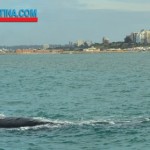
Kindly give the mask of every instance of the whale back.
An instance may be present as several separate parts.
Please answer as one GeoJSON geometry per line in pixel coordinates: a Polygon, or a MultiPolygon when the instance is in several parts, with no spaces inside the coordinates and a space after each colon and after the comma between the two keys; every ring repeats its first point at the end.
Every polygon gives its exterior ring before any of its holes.
{"type": "Polygon", "coordinates": [[[0,118],[0,128],[12,128],[25,127],[30,126],[28,127],[34,126],[47,124],[49,122],[45,122],[35,119],[28,118],[14,117],[9,117],[5,118],[0,118]]]}

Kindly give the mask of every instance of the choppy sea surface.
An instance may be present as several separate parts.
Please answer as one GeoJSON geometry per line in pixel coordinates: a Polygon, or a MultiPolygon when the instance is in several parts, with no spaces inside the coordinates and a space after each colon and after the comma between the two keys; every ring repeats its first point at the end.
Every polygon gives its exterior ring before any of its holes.
{"type": "Polygon", "coordinates": [[[150,55],[149,51],[144,53],[116,53],[94,54],[50,55],[0,55],[0,117],[26,117],[37,118],[41,120],[47,120],[53,122],[53,126],[47,125],[43,125],[35,127],[26,127],[11,129],[0,129],[0,150],[99,150],[149,150],[150,146],[150,55]]]}

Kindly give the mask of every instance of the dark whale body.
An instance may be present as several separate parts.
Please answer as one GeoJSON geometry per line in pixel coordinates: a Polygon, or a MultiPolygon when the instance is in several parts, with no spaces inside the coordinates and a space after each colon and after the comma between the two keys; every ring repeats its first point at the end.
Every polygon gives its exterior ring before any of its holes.
{"type": "Polygon", "coordinates": [[[37,119],[28,118],[18,117],[7,117],[5,118],[0,118],[0,128],[12,128],[27,127],[31,127],[41,125],[50,124],[50,125],[54,123],[39,120],[37,119]]]}

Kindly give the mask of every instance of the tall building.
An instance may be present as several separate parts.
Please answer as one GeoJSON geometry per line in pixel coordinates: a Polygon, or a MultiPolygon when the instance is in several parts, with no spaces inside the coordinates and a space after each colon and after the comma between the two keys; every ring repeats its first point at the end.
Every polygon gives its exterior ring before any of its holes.
{"type": "Polygon", "coordinates": [[[84,45],[85,41],[83,40],[77,40],[76,45],[79,47],[83,45],[84,45]]]}
{"type": "Polygon", "coordinates": [[[129,37],[133,43],[149,44],[150,42],[150,30],[142,30],[139,32],[135,32],[130,34],[129,37]]]}
{"type": "Polygon", "coordinates": [[[137,32],[132,32],[134,33],[131,33],[130,38],[134,44],[135,43],[136,43],[138,33],[137,32]]]}
{"type": "Polygon", "coordinates": [[[49,48],[50,47],[49,44],[44,44],[43,46],[43,50],[44,48],[45,50],[49,48]]]}
{"type": "Polygon", "coordinates": [[[89,47],[90,46],[92,45],[92,41],[86,41],[86,43],[89,47]]]}
{"type": "Polygon", "coordinates": [[[150,30],[146,31],[145,32],[145,43],[150,43],[150,30]]]}
{"type": "Polygon", "coordinates": [[[107,37],[103,37],[102,42],[104,44],[109,44],[110,41],[109,40],[107,37]]]}
{"type": "Polygon", "coordinates": [[[146,31],[142,30],[139,32],[138,33],[136,37],[136,43],[145,43],[145,32],[146,31]]]}

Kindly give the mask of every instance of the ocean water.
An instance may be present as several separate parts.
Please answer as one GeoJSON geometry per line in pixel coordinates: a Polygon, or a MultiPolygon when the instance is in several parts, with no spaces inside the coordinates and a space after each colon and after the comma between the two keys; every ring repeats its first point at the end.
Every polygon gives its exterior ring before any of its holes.
{"type": "Polygon", "coordinates": [[[142,150],[149,150],[150,146],[150,52],[139,53],[113,53],[93,54],[51,55],[0,55],[0,117],[6,117],[10,116],[17,117],[31,117],[50,121],[54,123],[52,126],[48,125],[43,125],[35,127],[26,127],[11,129],[0,129],[0,150],[75,150],[142,150]]]}

